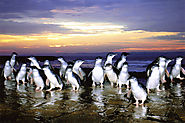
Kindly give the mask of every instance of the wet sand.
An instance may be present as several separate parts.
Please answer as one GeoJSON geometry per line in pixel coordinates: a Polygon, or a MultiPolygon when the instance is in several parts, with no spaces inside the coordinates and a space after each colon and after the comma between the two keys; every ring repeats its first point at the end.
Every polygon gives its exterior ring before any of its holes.
{"type": "MultiPolygon", "coordinates": [[[[96,87],[91,87],[91,81],[89,77],[84,84],[86,86],[82,86],[78,92],[71,91],[71,87],[66,87],[64,90],[60,91],[55,90],[50,92],[46,92],[45,90],[41,92],[34,92],[35,86],[28,86],[23,85],[17,86],[15,81],[4,81],[1,76],[0,83],[0,121],[3,122],[47,122],[85,122],[83,123],[92,122],[96,123],[103,122],[154,122],[185,122],[185,84],[180,84],[178,83],[173,85],[172,88],[167,91],[158,92],[154,92],[149,94],[149,98],[144,106],[135,107],[134,102],[125,97],[127,90],[123,87],[122,89],[112,88],[109,82],[105,82],[104,88],[96,87]]],[[[145,83],[145,73],[136,73],[135,71],[134,75],[138,78],[140,82],[145,83]]]]}

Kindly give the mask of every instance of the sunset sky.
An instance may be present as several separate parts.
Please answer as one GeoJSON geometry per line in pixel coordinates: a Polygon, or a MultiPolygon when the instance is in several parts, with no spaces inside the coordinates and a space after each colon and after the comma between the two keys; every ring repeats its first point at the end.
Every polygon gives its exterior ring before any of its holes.
{"type": "Polygon", "coordinates": [[[145,51],[185,51],[185,0],[0,0],[0,55],[5,55],[15,51],[19,54],[44,54],[67,53],[79,53],[102,52],[145,51]]]}

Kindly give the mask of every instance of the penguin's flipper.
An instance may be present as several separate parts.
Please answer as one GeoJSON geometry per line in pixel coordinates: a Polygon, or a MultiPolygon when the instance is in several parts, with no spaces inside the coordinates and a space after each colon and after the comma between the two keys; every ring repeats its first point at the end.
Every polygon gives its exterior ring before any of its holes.
{"type": "Polygon", "coordinates": [[[120,57],[114,64],[114,65],[116,68],[118,64],[121,59],[120,57]]]}
{"type": "Polygon", "coordinates": [[[139,82],[138,81],[138,85],[142,88],[147,92],[147,90],[146,86],[139,82]]]}
{"type": "Polygon", "coordinates": [[[92,73],[92,70],[88,75],[89,78],[92,73]]]}
{"type": "Polygon", "coordinates": [[[60,85],[64,83],[62,81],[61,78],[57,75],[55,75],[60,85]]]}
{"type": "Polygon", "coordinates": [[[120,69],[119,71],[116,67],[112,66],[113,71],[117,74],[115,75],[119,75],[120,73],[120,69]]]}
{"type": "Polygon", "coordinates": [[[184,68],[181,67],[181,70],[184,75],[185,75],[185,71],[184,68]]]}
{"type": "Polygon", "coordinates": [[[77,80],[80,86],[82,84],[81,81],[80,77],[75,73],[73,71],[73,75],[77,80]]]}

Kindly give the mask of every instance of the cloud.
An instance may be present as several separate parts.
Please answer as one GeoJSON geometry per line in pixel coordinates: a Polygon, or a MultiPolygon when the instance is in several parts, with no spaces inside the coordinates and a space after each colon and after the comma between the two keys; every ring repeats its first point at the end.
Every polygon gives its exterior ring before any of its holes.
{"type": "Polygon", "coordinates": [[[4,21],[0,21],[0,33],[3,34],[17,34],[19,35],[34,34],[46,32],[59,33],[66,33],[70,31],[69,29],[63,28],[57,25],[51,24],[40,24],[34,23],[20,22],[4,21]]]}
{"type": "Polygon", "coordinates": [[[157,0],[153,1],[139,0],[132,1],[122,0],[12,0],[0,0],[0,18],[5,19],[20,18],[24,19],[28,17],[39,18],[50,18],[59,19],[70,20],[81,22],[113,22],[120,25],[127,26],[127,30],[142,30],[156,32],[162,31],[169,32],[184,32],[185,28],[184,14],[185,8],[184,6],[185,2],[184,0],[157,0]]]}
{"type": "Polygon", "coordinates": [[[185,39],[185,32],[181,32],[183,33],[179,33],[175,35],[170,35],[160,36],[156,36],[147,38],[147,39],[151,39],[164,40],[183,40],[182,43],[185,39]]]}

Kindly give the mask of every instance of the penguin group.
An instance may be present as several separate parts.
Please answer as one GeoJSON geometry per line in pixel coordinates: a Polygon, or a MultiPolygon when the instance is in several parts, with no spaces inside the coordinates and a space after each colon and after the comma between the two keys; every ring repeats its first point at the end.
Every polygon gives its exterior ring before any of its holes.
{"type": "Polygon", "coordinates": [[[182,68],[182,63],[183,57],[180,56],[175,58],[174,60],[167,58],[164,56],[160,56],[153,61],[152,63],[147,66],[146,71],[146,84],[144,85],[134,76],[129,72],[129,65],[127,61],[127,57],[130,53],[123,52],[120,57],[116,62],[113,62],[114,57],[118,54],[114,53],[108,53],[106,57],[105,62],[101,56],[96,57],[92,71],[86,73],[81,66],[85,61],[80,59],[73,61],[66,61],[62,56],[56,59],[60,63],[60,67],[58,71],[51,65],[49,60],[44,61],[43,65],[40,64],[34,56],[28,57],[29,62],[22,63],[20,69],[16,69],[14,65],[19,65],[16,59],[18,53],[12,52],[11,59],[6,61],[2,72],[2,76],[7,80],[16,81],[17,85],[21,84],[31,85],[35,85],[35,91],[43,91],[41,90],[51,91],[56,89],[58,90],[62,90],[66,87],[71,86],[73,91],[79,91],[81,86],[86,85],[87,79],[91,78],[92,82],[92,87],[100,86],[102,88],[104,87],[104,83],[108,81],[110,82],[111,87],[116,87],[121,90],[124,85],[128,92],[132,94],[136,102],[137,107],[140,99],[142,101],[140,105],[144,104],[144,103],[151,91],[151,90],[162,91],[164,85],[165,87],[167,82],[169,86],[176,80],[184,80],[185,71],[183,67],[182,68]],[[173,61],[175,63],[171,67],[170,73],[168,70],[169,63],[173,61]]]}

